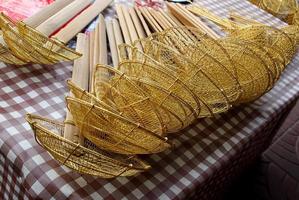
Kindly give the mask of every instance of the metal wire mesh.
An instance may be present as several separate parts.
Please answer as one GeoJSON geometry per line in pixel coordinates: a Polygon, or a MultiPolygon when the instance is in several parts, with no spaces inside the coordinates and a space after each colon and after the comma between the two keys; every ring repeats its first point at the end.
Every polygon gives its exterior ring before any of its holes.
{"type": "Polygon", "coordinates": [[[294,15],[295,15],[298,9],[298,4],[297,0],[251,0],[251,2],[255,4],[261,8],[272,14],[277,17],[285,21],[290,24],[293,24],[294,15]]]}
{"type": "Polygon", "coordinates": [[[160,152],[172,146],[167,141],[167,139],[159,136],[146,129],[140,125],[112,112],[84,101],[75,98],[67,97],[67,104],[74,118],[75,123],[84,137],[85,137],[94,143],[100,148],[114,152],[124,154],[150,154],[160,152]]]}
{"type": "Polygon", "coordinates": [[[2,33],[3,43],[0,48],[4,50],[0,57],[1,61],[6,63],[18,65],[22,65],[27,63],[48,64],[54,64],[58,62],[64,61],[68,61],[73,60],[78,58],[82,55],[72,49],[68,48],[64,44],[53,38],[49,38],[41,33],[40,33],[22,22],[14,22],[8,17],[2,13],[0,15],[0,26],[2,33]]]}
{"type": "Polygon", "coordinates": [[[22,65],[26,64],[26,61],[24,61],[17,57],[13,55],[11,51],[4,45],[1,43],[4,43],[3,38],[2,32],[1,30],[0,36],[0,40],[3,40],[1,41],[0,42],[0,61],[5,62],[3,63],[11,64],[22,65]]]}
{"type": "Polygon", "coordinates": [[[123,155],[115,154],[103,151],[94,146],[90,141],[85,141],[85,147],[62,138],[64,127],[61,123],[33,115],[27,115],[27,120],[34,131],[37,142],[44,148],[58,161],[63,164],[80,173],[88,174],[105,178],[112,178],[118,176],[131,176],[141,172],[150,168],[150,166],[144,162],[135,157],[130,157],[123,155]]]}
{"type": "MultiPolygon", "coordinates": [[[[296,51],[299,35],[298,26],[287,26],[281,29],[270,27],[238,17],[238,23],[222,19],[205,11],[200,13],[217,22],[228,32],[227,36],[219,39],[214,39],[196,29],[185,27],[175,27],[152,35],[144,39],[136,41],[131,45],[124,44],[119,47],[120,57],[120,62],[117,68],[101,65],[95,67],[93,76],[92,93],[83,90],[71,82],[67,82],[74,97],[66,97],[67,105],[73,117],[75,124],[91,146],[86,146],[90,150],[105,151],[126,155],[151,154],[160,152],[170,148],[172,143],[167,139],[168,134],[180,131],[199,118],[213,116],[214,114],[226,112],[234,105],[253,101],[271,89],[276,82],[296,51]]],[[[56,152],[65,151],[57,148],[65,148],[60,142],[60,146],[49,151],[49,147],[44,147],[59,160],[63,160],[56,152]]],[[[78,146],[66,147],[77,155],[78,146]]],[[[41,140],[43,145],[51,142],[49,140],[41,140]]],[[[68,166],[77,169],[73,164],[64,162],[68,166]]],[[[115,166],[111,164],[118,173],[122,170],[115,166]]],[[[67,159],[74,159],[73,153],[65,156],[70,155],[67,159]]],[[[99,163],[90,163],[95,168],[99,163]]],[[[146,165],[139,164],[140,168],[144,169],[146,165]]],[[[103,169],[108,172],[108,167],[103,169]]],[[[114,161],[120,159],[115,157],[114,161]]],[[[46,136],[41,134],[41,138],[46,136]]],[[[104,177],[102,173],[98,175],[104,177]]]]}

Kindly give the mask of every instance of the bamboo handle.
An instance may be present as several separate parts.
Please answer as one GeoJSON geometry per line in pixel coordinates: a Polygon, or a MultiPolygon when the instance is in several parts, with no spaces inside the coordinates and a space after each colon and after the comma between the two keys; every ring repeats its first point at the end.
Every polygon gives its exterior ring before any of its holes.
{"type": "MultiPolygon", "coordinates": [[[[88,90],[89,78],[89,45],[88,38],[85,34],[79,33],[77,39],[77,44],[76,51],[82,53],[83,55],[82,57],[74,61],[73,71],[72,76],[72,82],[73,82],[78,86],[85,90],[88,90]]],[[[69,140],[76,143],[80,143],[82,146],[84,143],[84,137],[80,134],[80,130],[75,126],[73,124],[73,117],[69,111],[67,111],[66,120],[65,119],[64,137],[69,140]]],[[[72,94],[69,95],[72,96],[72,94]]]]}
{"type": "Polygon", "coordinates": [[[99,22],[98,26],[100,31],[98,32],[99,36],[98,35],[99,40],[99,44],[98,42],[99,48],[99,54],[98,63],[96,64],[100,64],[107,65],[108,63],[108,55],[107,44],[106,29],[105,20],[103,16],[103,15],[100,14],[99,18],[99,22]]]}
{"type": "Polygon", "coordinates": [[[100,52],[99,45],[99,27],[97,23],[95,30],[91,32],[90,37],[90,45],[91,43],[90,49],[90,53],[91,63],[92,63],[90,67],[90,77],[89,75],[90,80],[90,84],[89,88],[91,93],[95,92],[94,91],[94,83],[93,76],[97,63],[98,65],[99,59],[99,50],[100,52]]]}
{"type": "Polygon", "coordinates": [[[159,12],[154,10],[150,10],[150,12],[153,17],[156,21],[161,27],[163,30],[164,30],[171,27],[171,25],[167,23],[169,22],[165,21],[163,16],[159,12]]]}
{"type": "Polygon", "coordinates": [[[99,45],[100,41],[99,43],[100,37],[100,32],[102,32],[103,31],[99,25],[99,23],[98,23],[95,28],[94,33],[94,51],[93,56],[94,54],[93,58],[94,62],[95,65],[99,63],[100,55],[100,47],[99,45]]]}
{"type": "Polygon", "coordinates": [[[145,31],[146,35],[147,36],[151,35],[151,32],[142,14],[140,10],[136,7],[134,8],[139,18],[139,20],[140,20],[145,31]]]}
{"type": "MultiPolygon", "coordinates": [[[[139,40],[139,37],[136,29],[136,25],[134,25],[134,23],[129,11],[128,8],[127,8],[123,6],[122,8],[124,16],[129,32],[131,40],[132,45],[135,41],[139,40]]],[[[141,46],[140,43],[137,43],[136,47],[140,50],[143,51],[141,46]]]]}
{"type": "Polygon", "coordinates": [[[148,22],[149,24],[155,32],[159,32],[162,31],[162,28],[158,25],[149,12],[147,8],[139,8],[139,9],[145,18],[148,22]]]}
{"type": "Polygon", "coordinates": [[[139,20],[135,10],[133,7],[129,7],[128,10],[135,26],[139,39],[145,38],[145,36],[146,38],[145,33],[140,21],[139,20]]]}
{"type": "Polygon", "coordinates": [[[154,22],[155,27],[159,30],[156,32],[160,32],[164,30],[163,29],[158,23],[155,19],[152,12],[150,11],[153,9],[149,8],[145,8],[145,11],[152,22],[153,24],[154,22]]]}
{"type": "Polygon", "coordinates": [[[97,64],[103,64],[107,65],[108,61],[107,50],[106,29],[104,16],[100,14],[99,17],[99,21],[96,27],[95,31],[91,32],[91,47],[94,48],[90,50],[91,54],[92,65],[90,67],[91,71],[90,72],[90,78],[91,82],[90,87],[90,91],[92,94],[95,90],[94,89],[94,74],[96,67],[97,64]]]}
{"type": "Polygon", "coordinates": [[[183,13],[182,12],[175,4],[167,3],[167,7],[171,14],[182,22],[185,26],[189,26],[196,27],[196,24],[191,20],[183,13]]]}
{"type": "Polygon", "coordinates": [[[120,51],[118,47],[119,45],[124,43],[123,37],[121,31],[119,23],[116,19],[113,19],[112,21],[114,33],[115,38],[116,46],[118,53],[118,57],[120,61],[120,51]]]}
{"type": "Polygon", "coordinates": [[[165,12],[165,16],[168,20],[169,18],[169,21],[172,25],[176,27],[177,26],[183,26],[183,25],[176,17],[175,19],[175,15],[174,17],[171,13],[167,12],[165,12]]]}
{"type": "Polygon", "coordinates": [[[132,19],[128,10],[127,7],[122,6],[122,9],[124,16],[129,32],[131,40],[132,43],[137,40],[139,39],[137,32],[133,23],[132,19]]]}
{"type": "Polygon", "coordinates": [[[182,13],[186,18],[187,19],[194,25],[194,27],[201,29],[202,31],[206,33],[211,37],[215,39],[219,38],[220,36],[216,33],[204,23],[198,18],[194,15],[186,8],[180,4],[173,4],[177,9],[181,11],[181,15],[182,13]]]}
{"type": "Polygon", "coordinates": [[[132,41],[130,35],[128,27],[126,23],[126,22],[123,11],[122,6],[122,5],[117,4],[116,7],[116,11],[119,21],[120,26],[123,34],[124,38],[126,44],[131,44],[132,41]]]}
{"type": "Polygon", "coordinates": [[[92,0],[75,0],[75,1],[67,6],[50,18],[38,26],[36,29],[37,30],[46,35],[49,36],[52,34],[64,25],[73,18],[85,8],[92,3],[92,0]]]}
{"type": "Polygon", "coordinates": [[[113,24],[111,20],[109,21],[107,21],[106,24],[107,33],[110,47],[112,60],[113,64],[114,67],[118,66],[119,62],[118,52],[116,44],[115,34],[114,33],[113,24]]]}
{"type": "MultiPolygon", "coordinates": [[[[99,21],[98,25],[100,32],[99,30],[98,37],[98,43],[97,43],[99,51],[99,55],[94,55],[99,57],[99,61],[97,64],[107,65],[108,61],[107,44],[106,29],[104,16],[102,15],[99,16],[99,21]]],[[[106,69],[101,69],[103,68],[98,69],[94,68],[96,69],[93,71],[97,70],[97,73],[93,73],[93,87],[95,87],[95,78],[96,74],[98,76],[97,79],[99,79],[104,82],[108,82],[109,80],[109,71],[106,69]]],[[[100,84],[100,89],[98,89],[98,93],[96,95],[101,98],[106,93],[104,88],[100,84]]],[[[95,91],[95,88],[92,89],[95,91]]]]}
{"type": "Polygon", "coordinates": [[[86,34],[80,33],[78,35],[77,41],[79,41],[79,43],[77,43],[76,51],[83,54],[84,55],[80,58],[74,61],[74,65],[72,77],[73,82],[75,83],[83,89],[86,90],[88,90],[89,80],[88,82],[89,72],[89,66],[88,68],[89,62],[89,48],[88,37],[86,34]]]}
{"type": "Polygon", "coordinates": [[[178,24],[172,20],[170,16],[169,16],[167,12],[161,9],[159,9],[159,13],[163,16],[164,19],[170,27],[175,27],[180,25],[178,24]]]}
{"type": "Polygon", "coordinates": [[[85,27],[98,15],[113,1],[111,0],[96,0],[91,6],[86,9],[78,16],[74,19],[64,28],[57,33],[54,37],[65,43],[66,43],[70,40],[85,27]]]}
{"type": "Polygon", "coordinates": [[[33,28],[35,28],[57,13],[65,7],[67,6],[75,0],[56,0],[54,2],[42,9],[38,12],[32,16],[24,20],[23,22],[33,28]]]}
{"type": "Polygon", "coordinates": [[[94,69],[96,65],[95,58],[94,59],[95,50],[94,45],[95,47],[95,42],[96,38],[95,31],[91,31],[93,32],[90,32],[89,37],[89,63],[90,67],[89,65],[90,70],[88,71],[90,71],[89,78],[89,92],[92,92],[93,88],[93,77],[94,69]]]}

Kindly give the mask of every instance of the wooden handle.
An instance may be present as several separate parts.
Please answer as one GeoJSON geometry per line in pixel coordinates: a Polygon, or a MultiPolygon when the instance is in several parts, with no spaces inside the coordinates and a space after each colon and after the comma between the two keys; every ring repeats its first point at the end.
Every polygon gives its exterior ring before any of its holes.
{"type": "Polygon", "coordinates": [[[95,65],[99,63],[100,54],[100,50],[99,41],[100,40],[99,35],[101,34],[98,34],[104,30],[101,30],[99,25],[98,23],[93,31],[94,36],[93,36],[94,41],[93,44],[94,42],[93,49],[94,47],[93,54],[93,61],[94,65],[93,67],[95,67],[95,65]]]}
{"type": "Polygon", "coordinates": [[[98,15],[113,1],[111,0],[96,0],[91,6],[86,9],[78,16],[74,19],[64,28],[57,33],[54,37],[65,43],[66,43],[70,40],[85,27],[98,15]]]}
{"type": "Polygon", "coordinates": [[[131,40],[132,43],[137,40],[139,39],[137,32],[134,25],[128,9],[127,7],[122,6],[122,9],[124,16],[129,32],[131,40]]]}
{"type": "Polygon", "coordinates": [[[92,92],[93,88],[93,77],[94,69],[96,65],[95,59],[94,56],[96,49],[94,48],[95,46],[95,42],[96,38],[95,31],[91,31],[93,32],[90,32],[89,37],[89,67],[90,71],[89,78],[89,91],[92,92]]]}
{"type": "Polygon", "coordinates": [[[67,6],[50,18],[40,25],[35,29],[48,36],[49,36],[52,34],[64,25],[73,18],[81,11],[85,8],[92,3],[92,0],[75,0],[75,1],[67,6]]]}
{"type": "Polygon", "coordinates": [[[132,41],[130,35],[128,27],[126,23],[122,7],[122,5],[117,4],[115,8],[116,8],[116,12],[118,17],[120,26],[123,34],[124,38],[126,44],[131,44],[132,41]]]}
{"type": "Polygon", "coordinates": [[[175,27],[179,26],[183,26],[183,24],[171,14],[168,12],[162,12],[162,13],[165,17],[166,18],[167,18],[170,23],[175,27]]]}
{"type": "MultiPolygon", "coordinates": [[[[99,30],[98,37],[98,43],[97,43],[99,50],[99,55],[94,55],[99,57],[99,62],[96,64],[107,65],[108,61],[107,39],[106,34],[106,29],[105,20],[102,14],[99,17],[99,21],[98,25],[100,32],[99,30]]],[[[97,71],[96,75],[94,72],[93,77],[93,87],[95,87],[95,76],[99,76],[96,78],[99,79],[104,82],[108,82],[109,80],[109,71],[106,69],[102,69],[104,68],[96,69],[95,67],[94,71],[97,70],[97,71]]],[[[105,89],[100,86],[100,89],[98,89],[97,97],[102,97],[106,94],[105,89]]],[[[95,88],[92,89],[95,91],[95,88]]]]}
{"type": "Polygon", "coordinates": [[[102,64],[107,65],[108,61],[107,44],[106,35],[106,31],[105,20],[102,14],[100,14],[99,17],[99,21],[94,32],[91,33],[91,39],[94,39],[93,44],[93,64],[91,67],[91,71],[90,75],[91,81],[90,90],[92,94],[95,90],[94,86],[94,74],[96,67],[97,64],[102,64]]]}
{"type": "Polygon", "coordinates": [[[219,35],[217,34],[210,28],[205,24],[198,18],[194,15],[187,9],[183,6],[181,4],[167,3],[167,5],[170,11],[171,12],[179,19],[185,24],[183,25],[191,26],[199,29],[203,32],[208,34],[211,37],[215,39],[219,38],[219,35]]]}
{"type": "Polygon", "coordinates": [[[196,27],[196,23],[195,23],[190,19],[189,19],[187,15],[180,10],[175,4],[167,3],[167,7],[170,12],[175,18],[179,19],[181,23],[182,23],[186,26],[196,27]]]}
{"type": "Polygon", "coordinates": [[[195,22],[196,22],[199,27],[204,30],[211,36],[216,38],[219,37],[217,34],[204,23],[202,22],[200,18],[197,17],[187,9],[187,8],[180,4],[177,4],[178,7],[185,13],[186,13],[187,16],[195,22]]]}
{"type": "Polygon", "coordinates": [[[154,31],[157,32],[163,31],[163,30],[157,23],[154,19],[149,12],[147,8],[140,8],[140,10],[143,15],[146,19],[154,31]]]}
{"type": "MultiPolygon", "coordinates": [[[[169,18],[166,13],[166,12],[162,10],[158,10],[160,11],[156,11],[160,14],[159,15],[167,26],[170,27],[174,27],[174,26],[171,21],[173,20],[169,19],[167,18],[169,18]]],[[[177,24],[176,26],[178,26],[177,24]]]]}
{"type": "Polygon", "coordinates": [[[145,37],[145,32],[138,17],[134,8],[133,7],[129,7],[128,10],[135,26],[139,39],[145,38],[146,36],[145,37]]]}
{"type": "Polygon", "coordinates": [[[56,0],[54,2],[42,9],[38,12],[32,16],[22,21],[33,28],[35,28],[57,13],[65,7],[67,6],[75,0],[56,0]]]}
{"type": "Polygon", "coordinates": [[[107,32],[109,43],[111,54],[113,65],[114,67],[118,66],[119,62],[118,52],[116,44],[115,36],[113,26],[113,24],[111,20],[110,20],[106,22],[106,26],[107,32]]]}
{"type": "Polygon", "coordinates": [[[113,19],[112,21],[114,33],[115,38],[116,46],[118,53],[118,57],[120,61],[120,51],[118,47],[119,45],[124,43],[123,37],[121,31],[119,23],[116,19],[113,19]]]}
{"type": "Polygon", "coordinates": [[[107,65],[108,63],[108,55],[107,44],[106,29],[105,20],[103,16],[103,15],[100,14],[99,18],[99,22],[98,26],[100,31],[98,32],[99,44],[99,56],[98,63],[96,64],[100,64],[107,65]]]}
{"type": "Polygon", "coordinates": [[[150,12],[150,13],[153,17],[163,30],[164,30],[171,27],[171,25],[169,25],[167,21],[164,20],[164,16],[160,13],[159,12],[152,9],[148,11],[150,12]]]}
{"type": "Polygon", "coordinates": [[[134,8],[138,16],[139,20],[140,20],[145,31],[146,35],[147,36],[151,35],[151,32],[142,14],[140,10],[136,7],[134,8]]]}
{"type": "Polygon", "coordinates": [[[88,36],[82,33],[80,33],[78,34],[76,51],[83,54],[84,55],[80,58],[74,61],[74,64],[72,76],[72,81],[80,87],[85,90],[88,90],[89,80],[88,82],[89,72],[89,47],[88,36]]]}
{"type": "MultiPolygon", "coordinates": [[[[89,80],[89,45],[88,38],[85,34],[79,33],[77,39],[77,44],[76,51],[82,53],[83,55],[82,57],[74,61],[73,71],[72,76],[72,82],[73,82],[78,86],[85,90],[88,90],[89,80]]],[[[84,139],[80,132],[78,128],[72,124],[73,118],[73,117],[69,111],[67,111],[66,119],[65,122],[64,137],[69,140],[76,143],[80,143],[82,146],[84,142],[84,139]]],[[[72,96],[72,94],[69,95],[72,96]]]]}

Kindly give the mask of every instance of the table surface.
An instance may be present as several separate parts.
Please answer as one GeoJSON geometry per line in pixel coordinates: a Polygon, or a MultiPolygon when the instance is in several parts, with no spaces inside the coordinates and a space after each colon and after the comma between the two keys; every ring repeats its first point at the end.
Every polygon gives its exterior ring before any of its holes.
{"type": "MultiPolygon", "coordinates": [[[[211,118],[202,119],[187,129],[181,132],[175,141],[176,145],[175,149],[144,158],[153,166],[151,170],[134,177],[121,177],[107,180],[91,176],[81,175],[61,165],[50,157],[36,142],[31,129],[24,119],[25,113],[33,113],[62,121],[65,117],[65,103],[64,98],[67,93],[66,80],[71,77],[71,63],[64,63],[53,66],[30,65],[19,67],[0,64],[0,185],[0,193],[3,199],[17,199],[21,196],[25,199],[37,198],[46,199],[64,199],[68,197],[72,199],[141,199],[183,199],[196,188],[203,186],[206,180],[234,160],[237,154],[245,145],[249,141],[264,128],[273,122],[277,115],[285,110],[287,106],[293,103],[299,95],[299,54],[288,67],[275,87],[269,92],[255,102],[235,108],[227,113],[211,118]]],[[[260,10],[245,0],[228,0],[224,1],[212,0],[200,0],[199,3],[221,16],[227,16],[227,11],[231,9],[266,23],[276,26],[283,25],[281,21],[260,10]]]]}

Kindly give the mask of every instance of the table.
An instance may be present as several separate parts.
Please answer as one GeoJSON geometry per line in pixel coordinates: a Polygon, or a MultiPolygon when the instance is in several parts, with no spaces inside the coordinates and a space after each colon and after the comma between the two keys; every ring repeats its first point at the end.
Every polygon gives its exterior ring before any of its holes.
{"type": "Polygon", "coordinates": [[[284,199],[295,200],[299,199],[299,187],[297,187],[299,183],[299,173],[298,169],[299,165],[299,153],[298,149],[299,135],[299,102],[297,104],[289,115],[286,122],[279,131],[278,136],[271,146],[263,153],[261,160],[256,167],[252,177],[253,188],[252,193],[258,193],[259,199],[264,199],[275,200],[284,199]]]}
{"type": "MultiPolygon", "coordinates": [[[[276,86],[269,92],[255,102],[237,107],[225,114],[218,115],[214,118],[202,119],[187,129],[181,132],[179,137],[175,140],[176,148],[172,150],[144,158],[153,166],[151,170],[134,177],[124,178],[118,178],[107,180],[91,176],[81,175],[59,164],[37,144],[29,125],[25,122],[24,117],[27,112],[34,113],[51,118],[63,120],[65,116],[65,103],[64,98],[67,93],[66,80],[71,77],[71,63],[64,63],[53,66],[43,65],[28,65],[21,67],[0,65],[0,187],[0,199],[124,199],[216,199],[227,185],[251,163],[252,163],[269,144],[273,135],[273,130],[280,119],[299,95],[299,56],[298,54],[287,68],[276,86]]],[[[199,3],[205,6],[219,15],[226,16],[228,7],[259,20],[276,26],[283,25],[281,21],[262,11],[244,0],[228,0],[224,1],[212,0],[200,0],[199,3]]]]}

